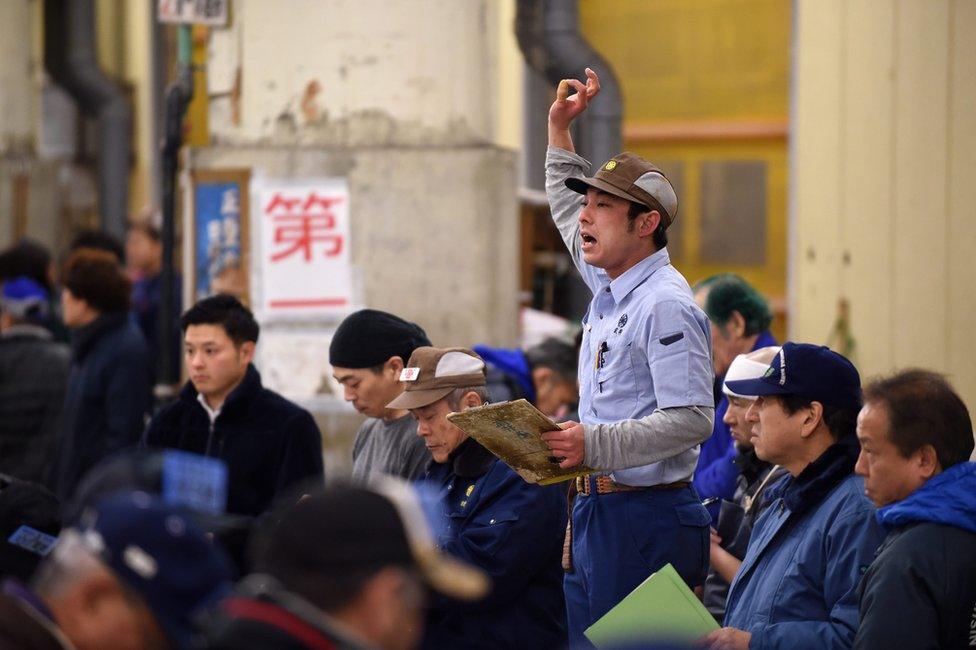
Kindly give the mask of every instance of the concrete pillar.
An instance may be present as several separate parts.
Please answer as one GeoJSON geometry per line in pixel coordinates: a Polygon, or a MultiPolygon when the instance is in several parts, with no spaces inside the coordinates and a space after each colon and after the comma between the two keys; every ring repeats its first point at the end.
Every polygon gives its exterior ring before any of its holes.
{"type": "MultiPolygon", "coordinates": [[[[435,345],[516,344],[518,331],[518,227],[516,154],[496,143],[511,141],[498,107],[504,57],[505,4],[487,0],[413,0],[393,3],[382,0],[290,0],[287,5],[271,0],[235,2],[231,26],[212,32],[208,62],[209,124],[212,146],[194,149],[189,159],[193,169],[250,168],[252,173],[277,178],[340,176],[349,179],[352,252],[357,306],[389,310],[424,325],[435,345]]],[[[258,357],[265,375],[275,375],[274,358],[258,357]]],[[[337,322],[310,325],[331,332],[337,322]]],[[[310,323],[294,324],[296,335],[310,323]]],[[[330,373],[323,357],[321,372],[330,373]]]]}

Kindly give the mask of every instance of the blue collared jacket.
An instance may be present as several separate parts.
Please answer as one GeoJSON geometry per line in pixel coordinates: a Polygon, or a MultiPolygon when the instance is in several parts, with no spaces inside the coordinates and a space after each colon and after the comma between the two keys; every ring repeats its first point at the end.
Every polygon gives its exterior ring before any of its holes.
{"type": "Polygon", "coordinates": [[[423,648],[561,648],[567,643],[561,559],[567,516],[565,485],[555,485],[544,487],[527,483],[510,468],[470,438],[458,448],[446,464],[431,463],[427,479],[440,488],[447,520],[439,534],[441,548],[448,553],[482,569],[492,579],[492,590],[484,600],[470,604],[439,598],[430,603],[423,648]]]}
{"type": "Polygon", "coordinates": [[[835,444],[795,478],[788,476],[769,489],[770,505],[755,524],[746,556],[730,588],[725,624],[751,633],[750,649],[777,648],[850,648],[857,630],[859,617],[856,587],[884,536],[874,517],[872,505],[864,495],[862,479],[851,473],[860,448],[855,438],[849,437],[835,444]]]}

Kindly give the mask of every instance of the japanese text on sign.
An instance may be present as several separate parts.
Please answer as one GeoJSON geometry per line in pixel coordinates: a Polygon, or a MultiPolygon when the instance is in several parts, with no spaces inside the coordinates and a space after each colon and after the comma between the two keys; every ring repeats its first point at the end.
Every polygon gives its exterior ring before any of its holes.
{"type": "Polygon", "coordinates": [[[260,209],[261,229],[263,306],[267,314],[275,316],[342,315],[348,310],[351,302],[349,251],[349,196],[345,179],[323,179],[297,181],[265,181],[257,191],[260,209]]]}
{"type": "Polygon", "coordinates": [[[265,213],[275,221],[274,242],[278,247],[271,257],[271,261],[276,262],[299,253],[306,262],[311,262],[316,251],[328,258],[335,257],[341,254],[344,242],[342,236],[336,232],[336,219],[332,207],[344,201],[343,197],[332,197],[320,196],[313,191],[306,196],[289,196],[284,192],[277,192],[265,209],[265,213]]]}

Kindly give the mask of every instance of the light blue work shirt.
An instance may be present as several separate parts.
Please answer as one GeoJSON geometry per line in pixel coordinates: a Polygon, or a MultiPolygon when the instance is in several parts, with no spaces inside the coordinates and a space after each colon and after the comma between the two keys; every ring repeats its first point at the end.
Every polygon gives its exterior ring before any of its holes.
{"type": "MultiPolygon", "coordinates": [[[[580,385],[580,419],[583,424],[600,424],[643,418],[660,408],[699,406],[714,407],[710,328],[707,316],[694,302],[692,291],[684,277],[671,265],[667,248],[659,249],[611,281],[606,272],[583,261],[578,218],[583,197],[563,184],[569,176],[583,176],[590,164],[580,156],[552,146],[547,153],[546,188],[554,221],[585,283],[594,294],[584,321],[578,373],[580,385]]],[[[638,486],[691,480],[700,448],[696,445],[679,454],[652,464],[613,471],[611,475],[616,482],[638,486]]]]}

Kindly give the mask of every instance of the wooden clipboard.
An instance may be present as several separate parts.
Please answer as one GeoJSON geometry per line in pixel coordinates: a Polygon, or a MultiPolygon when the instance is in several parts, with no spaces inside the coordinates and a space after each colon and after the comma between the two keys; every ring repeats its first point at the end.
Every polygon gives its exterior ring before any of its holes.
{"type": "Polygon", "coordinates": [[[545,485],[561,482],[594,472],[591,468],[583,466],[566,469],[559,468],[558,463],[552,462],[552,452],[540,436],[543,432],[559,430],[559,426],[525,399],[491,404],[448,415],[448,420],[463,430],[515,471],[527,482],[545,485]]]}

